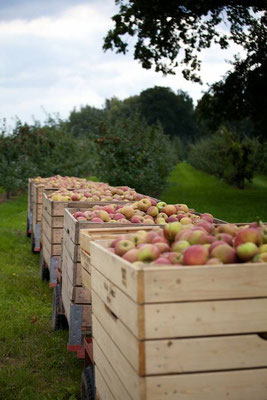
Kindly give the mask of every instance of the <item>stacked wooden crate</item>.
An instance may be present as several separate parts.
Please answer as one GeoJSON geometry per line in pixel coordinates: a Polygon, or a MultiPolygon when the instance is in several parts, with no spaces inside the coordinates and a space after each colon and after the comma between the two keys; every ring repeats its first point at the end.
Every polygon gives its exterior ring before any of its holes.
{"type": "Polygon", "coordinates": [[[35,180],[36,179],[30,178],[28,180],[28,197],[27,216],[27,236],[30,237],[32,232],[32,217],[33,199],[33,187],[35,180]]]}
{"type": "Polygon", "coordinates": [[[215,400],[267,400],[267,342],[262,334],[267,331],[267,263],[259,264],[206,265],[202,266],[161,266],[152,264],[136,266],[107,251],[112,241],[90,241],[90,264],[91,268],[93,344],[95,366],[96,388],[100,398],[107,398],[111,400],[215,400]]]}
{"type": "MultiPolygon", "coordinates": [[[[79,350],[85,335],[91,335],[91,292],[88,288],[90,277],[89,270],[85,271],[87,265],[84,257],[84,253],[80,251],[80,232],[84,232],[87,237],[88,241],[106,237],[110,238],[114,234],[122,234],[142,229],[148,230],[155,229],[160,229],[152,225],[139,225],[115,223],[94,223],[89,221],[77,220],[72,216],[75,212],[81,210],[74,208],[65,208],[64,213],[64,221],[61,268],[62,280],[60,284],[60,288],[62,295],[62,301],[65,315],[68,321],[69,329],[69,338],[68,349],[72,351],[79,350]],[[84,288],[83,281],[87,282],[87,287],[84,288]],[[84,269],[81,265],[82,258],[84,269]]],[[[84,250],[88,249],[88,242],[83,239],[83,244],[84,250]]]]}

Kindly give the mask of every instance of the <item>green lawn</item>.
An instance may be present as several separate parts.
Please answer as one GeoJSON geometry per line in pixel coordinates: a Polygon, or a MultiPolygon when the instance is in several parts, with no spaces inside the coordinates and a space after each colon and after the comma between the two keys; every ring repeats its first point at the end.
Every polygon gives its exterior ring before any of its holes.
{"type": "Polygon", "coordinates": [[[213,176],[197,170],[187,163],[179,163],[176,167],[170,177],[168,188],[159,196],[163,200],[172,203],[184,203],[200,212],[209,212],[218,218],[231,222],[248,222],[260,219],[267,222],[267,176],[256,176],[252,184],[247,184],[245,190],[241,190],[230,186],[222,182],[213,176]]]}
{"type": "Polygon", "coordinates": [[[41,282],[39,276],[39,255],[32,254],[30,250],[30,240],[26,236],[26,218],[27,200],[25,195],[13,201],[0,204],[0,400],[56,400],[79,399],[79,390],[82,362],[66,350],[67,338],[67,331],[55,332],[51,331],[51,314],[52,292],[47,283],[41,282]]]}

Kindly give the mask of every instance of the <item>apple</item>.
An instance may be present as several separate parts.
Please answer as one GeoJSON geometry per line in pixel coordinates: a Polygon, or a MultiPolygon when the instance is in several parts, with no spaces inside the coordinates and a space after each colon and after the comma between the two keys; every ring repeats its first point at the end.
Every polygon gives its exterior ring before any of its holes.
{"type": "Polygon", "coordinates": [[[262,244],[262,238],[261,234],[259,230],[255,228],[245,228],[238,232],[234,240],[235,247],[237,247],[241,244],[248,242],[252,242],[259,246],[262,244]]]}
{"type": "Polygon", "coordinates": [[[184,225],[191,224],[192,222],[191,218],[187,217],[184,217],[180,219],[180,223],[184,225]]]}
{"type": "Polygon", "coordinates": [[[97,217],[95,217],[91,219],[91,222],[96,223],[103,223],[104,222],[101,218],[97,217]]]}
{"type": "Polygon", "coordinates": [[[177,211],[175,206],[173,205],[167,205],[161,208],[161,212],[165,213],[167,216],[171,216],[172,214],[176,214],[176,210],[177,211]]]}
{"type": "Polygon", "coordinates": [[[175,204],[176,209],[177,211],[181,211],[188,212],[189,210],[187,205],[185,204],[175,204]]]}
{"type": "Polygon", "coordinates": [[[125,253],[124,253],[122,258],[132,263],[136,261],[137,261],[137,255],[139,250],[135,248],[129,250],[125,253]]]}
{"type": "Polygon", "coordinates": [[[183,255],[180,253],[174,252],[170,252],[168,256],[169,261],[170,259],[171,264],[179,264],[183,262],[183,255]]]}
{"type": "Polygon", "coordinates": [[[255,243],[250,242],[246,242],[246,243],[241,244],[236,248],[236,252],[240,260],[245,262],[248,261],[252,260],[253,257],[258,254],[259,250],[259,249],[255,243]]]}
{"type": "Polygon", "coordinates": [[[160,242],[155,242],[157,243],[152,243],[156,246],[157,246],[160,251],[160,253],[164,253],[169,251],[170,249],[170,247],[168,243],[160,242]]]}
{"type": "Polygon", "coordinates": [[[78,211],[74,213],[73,216],[74,218],[81,217],[85,217],[86,219],[86,214],[84,212],[78,211]]]}
{"type": "Polygon", "coordinates": [[[208,236],[206,231],[204,232],[201,230],[192,230],[190,235],[188,239],[188,240],[190,243],[191,244],[204,244],[208,243],[208,236]]]}
{"type": "Polygon", "coordinates": [[[146,262],[150,262],[153,261],[158,258],[160,254],[160,250],[159,249],[156,245],[150,244],[145,244],[140,248],[139,248],[137,256],[138,261],[146,262]]]}
{"type": "Polygon", "coordinates": [[[130,219],[134,214],[134,210],[132,206],[126,206],[124,207],[123,207],[118,211],[122,214],[128,219],[130,219]]]}
{"type": "Polygon", "coordinates": [[[179,221],[177,217],[177,216],[174,215],[176,214],[169,216],[166,221],[167,223],[179,221]]]}
{"type": "Polygon", "coordinates": [[[216,235],[216,239],[219,240],[221,240],[227,243],[232,246],[233,246],[233,238],[230,234],[226,233],[220,233],[216,235]]]}
{"type": "Polygon", "coordinates": [[[180,240],[175,242],[172,244],[171,250],[174,252],[183,253],[186,248],[190,246],[190,243],[188,241],[184,240],[180,240]]]}
{"type": "Polygon", "coordinates": [[[183,254],[183,264],[186,265],[203,265],[207,262],[209,253],[207,248],[203,246],[200,244],[196,244],[186,248],[183,254]]]}
{"type": "Polygon", "coordinates": [[[166,265],[171,264],[171,263],[168,258],[164,257],[161,257],[157,258],[154,262],[155,264],[159,264],[166,265]]]}
{"type": "Polygon", "coordinates": [[[124,215],[120,213],[116,212],[113,217],[113,219],[117,221],[117,220],[126,219],[124,215]]]}
{"type": "Polygon", "coordinates": [[[165,225],[163,229],[164,235],[168,240],[173,241],[175,238],[177,234],[183,227],[183,226],[180,222],[176,221],[178,222],[173,222],[166,225],[165,225]]]}
{"type": "Polygon", "coordinates": [[[266,244],[262,244],[259,248],[259,253],[263,253],[267,252],[267,244],[265,243],[266,244]]]}
{"type": "Polygon", "coordinates": [[[210,258],[206,263],[206,265],[214,265],[223,264],[221,260],[217,258],[213,257],[214,258],[210,258]]]}
{"type": "Polygon", "coordinates": [[[157,205],[156,205],[159,210],[160,210],[168,204],[165,202],[161,202],[163,201],[159,202],[158,201],[157,205]]]}
{"type": "Polygon", "coordinates": [[[237,258],[236,250],[226,243],[222,243],[224,244],[220,244],[212,249],[210,253],[211,257],[214,257],[219,259],[225,264],[236,263],[238,259],[237,258]]]}
{"type": "Polygon", "coordinates": [[[133,242],[130,240],[124,239],[120,239],[122,240],[117,241],[115,245],[115,252],[117,255],[122,256],[127,252],[135,247],[133,242]]]}
{"type": "Polygon", "coordinates": [[[209,223],[213,223],[214,221],[214,217],[209,213],[205,213],[201,214],[201,219],[203,219],[209,222],[209,223]]]}
{"type": "Polygon", "coordinates": [[[222,224],[217,227],[216,231],[219,233],[227,233],[234,237],[238,231],[238,227],[234,224],[230,224],[228,223],[226,224],[222,224]]]}
{"type": "Polygon", "coordinates": [[[109,212],[107,212],[104,210],[98,210],[95,212],[97,217],[101,219],[103,222],[107,222],[111,219],[108,213],[109,212]]]}
{"type": "Polygon", "coordinates": [[[157,207],[156,206],[152,206],[148,208],[147,211],[147,215],[154,217],[156,217],[159,213],[159,211],[157,207]]]}
{"type": "Polygon", "coordinates": [[[167,220],[168,216],[168,215],[162,212],[160,212],[157,217],[160,218],[164,218],[164,220],[167,220]]]}
{"type": "Polygon", "coordinates": [[[140,200],[139,200],[137,204],[138,209],[142,211],[147,211],[151,205],[151,201],[149,199],[145,198],[140,200]]]}

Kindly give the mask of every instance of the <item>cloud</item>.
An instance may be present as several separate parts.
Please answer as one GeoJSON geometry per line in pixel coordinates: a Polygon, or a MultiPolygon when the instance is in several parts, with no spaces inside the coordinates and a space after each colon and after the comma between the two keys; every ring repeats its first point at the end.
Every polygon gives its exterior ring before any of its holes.
{"type": "MultiPolygon", "coordinates": [[[[10,0],[7,7],[1,10],[0,27],[0,45],[1,49],[0,70],[0,100],[2,105],[0,111],[0,118],[17,115],[24,121],[30,121],[33,115],[42,121],[45,117],[42,106],[50,113],[59,112],[63,118],[68,117],[70,111],[75,107],[88,104],[98,107],[102,106],[106,98],[116,96],[122,99],[139,93],[143,90],[156,85],[171,87],[175,92],[180,89],[188,92],[196,102],[207,85],[201,86],[185,80],[180,73],[174,76],[163,77],[152,70],[144,70],[138,62],[134,60],[130,51],[126,56],[108,51],[104,53],[102,49],[103,38],[112,25],[111,17],[116,11],[112,0],[101,1],[97,0],[91,1],[73,0],[26,1],[10,0]],[[44,6],[47,2],[47,7],[44,13],[44,6]]],[[[211,83],[221,78],[229,66],[225,64],[221,51],[216,48],[212,48],[203,53],[204,64],[202,72],[203,80],[211,83]]],[[[225,58],[229,58],[234,51],[230,49],[226,54],[225,58]]]]}

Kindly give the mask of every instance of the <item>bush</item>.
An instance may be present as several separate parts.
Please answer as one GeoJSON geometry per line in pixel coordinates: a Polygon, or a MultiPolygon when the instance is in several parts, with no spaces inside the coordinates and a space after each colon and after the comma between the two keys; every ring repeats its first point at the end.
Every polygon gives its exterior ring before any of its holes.
{"type": "Polygon", "coordinates": [[[206,172],[214,175],[230,184],[242,189],[245,187],[245,180],[252,181],[253,175],[257,167],[256,155],[258,151],[259,145],[257,139],[250,139],[246,137],[241,139],[235,136],[232,132],[228,131],[225,127],[221,127],[216,133],[216,134],[207,138],[203,138],[190,147],[188,158],[188,160],[193,166],[206,172]]]}
{"type": "Polygon", "coordinates": [[[4,187],[8,196],[20,189],[26,188],[26,184],[29,177],[33,177],[39,175],[45,177],[57,174],[83,177],[95,174],[96,170],[97,159],[96,144],[88,139],[77,139],[73,137],[71,133],[67,132],[64,124],[49,120],[49,124],[42,127],[37,122],[34,126],[23,125],[18,122],[12,133],[7,135],[2,132],[0,136],[0,186],[4,187]]]}
{"type": "Polygon", "coordinates": [[[118,118],[114,124],[108,120],[102,125],[99,136],[96,140],[99,150],[100,161],[98,175],[102,180],[107,181],[113,185],[126,185],[135,188],[136,190],[145,194],[158,195],[162,190],[167,180],[169,174],[176,162],[176,157],[170,139],[164,134],[160,125],[148,126],[146,122],[137,116],[124,120],[118,118]]]}

